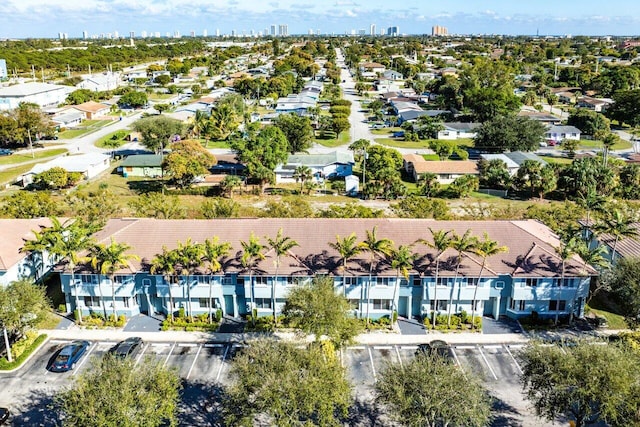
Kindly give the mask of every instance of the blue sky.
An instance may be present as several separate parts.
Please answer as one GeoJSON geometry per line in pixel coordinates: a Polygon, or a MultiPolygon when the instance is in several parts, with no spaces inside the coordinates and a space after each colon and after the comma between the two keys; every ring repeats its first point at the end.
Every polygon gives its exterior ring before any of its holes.
{"type": "Polygon", "coordinates": [[[85,29],[90,35],[117,31],[122,35],[134,31],[138,36],[143,31],[164,33],[178,31],[185,35],[194,30],[199,36],[205,28],[211,36],[218,29],[223,33],[261,31],[273,24],[287,24],[290,34],[306,33],[310,29],[328,33],[343,34],[352,30],[366,29],[368,34],[370,24],[376,24],[377,30],[397,25],[402,33],[413,34],[430,33],[432,24],[447,26],[450,33],[465,34],[522,34],[583,35],[632,35],[640,33],[640,3],[636,0],[612,0],[606,1],[584,0],[403,0],[399,1],[381,0],[1,0],[0,5],[0,38],[56,37],[59,32],[68,33],[68,37],[80,37],[85,29]]]}

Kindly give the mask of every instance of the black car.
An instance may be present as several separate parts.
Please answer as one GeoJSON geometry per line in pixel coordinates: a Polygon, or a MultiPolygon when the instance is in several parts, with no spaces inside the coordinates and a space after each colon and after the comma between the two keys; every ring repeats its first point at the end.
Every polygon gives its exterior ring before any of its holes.
{"type": "Polygon", "coordinates": [[[124,359],[128,357],[133,358],[138,355],[144,344],[140,337],[130,337],[119,343],[110,351],[112,355],[120,359],[124,359]]]}
{"type": "Polygon", "coordinates": [[[416,351],[416,355],[436,355],[453,364],[455,356],[451,347],[447,342],[440,340],[434,340],[426,344],[420,344],[416,351]]]}
{"type": "Polygon", "coordinates": [[[10,149],[0,148],[0,156],[4,156],[11,155],[13,153],[10,149]]]}
{"type": "Polygon", "coordinates": [[[4,425],[6,421],[7,421],[10,415],[10,412],[8,408],[0,407],[0,425],[4,425]]]}

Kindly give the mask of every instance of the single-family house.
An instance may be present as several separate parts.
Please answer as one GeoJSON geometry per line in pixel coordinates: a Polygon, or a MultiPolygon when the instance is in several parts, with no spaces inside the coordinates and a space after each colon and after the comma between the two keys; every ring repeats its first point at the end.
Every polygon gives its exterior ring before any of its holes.
{"type": "Polygon", "coordinates": [[[118,170],[124,178],[135,177],[144,177],[157,178],[162,176],[162,166],[163,156],[159,154],[145,154],[141,155],[130,155],[124,160],[118,170]]]}
{"type": "Polygon", "coordinates": [[[545,133],[545,139],[554,141],[559,142],[566,139],[573,140],[580,140],[581,131],[577,128],[573,126],[552,125],[545,133]]]}
{"type": "Polygon", "coordinates": [[[397,81],[398,80],[402,80],[404,79],[403,74],[394,70],[386,70],[382,75],[383,78],[387,80],[397,81]]]}
{"type": "Polygon", "coordinates": [[[377,74],[380,73],[380,74],[385,72],[386,68],[383,64],[372,62],[365,62],[360,64],[359,68],[361,73],[369,72],[377,74]]]}
{"type": "Polygon", "coordinates": [[[517,164],[519,168],[524,162],[528,160],[535,161],[543,165],[547,165],[547,162],[540,157],[533,153],[520,151],[516,151],[512,152],[507,152],[502,154],[517,164]]]}
{"type": "Polygon", "coordinates": [[[544,124],[553,125],[558,125],[561,123],[562,119],[558,117],[548,113],[539,112],[526,110],[521,110],[517,115],[521,117],[526,117],[530,119],[535,120],[544,124]]]}
{"type": "Polygon", "coordinates": [[[451,114],[451,112],[447,110],[432,110],[412,109],[410,110],[403,111],[398,114],[398,119],[399,123],[410,122],[415,122],[418,118],[423,116],[432,117],[446,116],[451,114]]]}
{"type": "Polygon", "coordinates": [[[315,154],[297,154],[289,155],[287,162],[276,167],[274,171],[276,178],[276,182],[295,182],[294,173],[296,168],[300,166],[306,166],[310,168],[313,175],[317,180],[322,182],[325,179],[344,177],[352,175],[352,170],[355,163],[352,152],[348,151],[334,151],[329,153],[315,154]]]}
{"type": "Polygon", "coordinates": [[[65,102],[69,93],[74,89],[71,87],[46,83],[30,82],[4,87],[0,87],[0,110],[9,110],[17,108],[20,103],[33,103],[42,108],[47,107],[56,106],[65,102]]]}
{"type": "Polygon", "coordinates": [[[520,165],[513,160],[504,153],[499,154],[480,154],[480,158],[487,161],[498,160],[504,162],[508,171],[511,176],[515,175],[520,167],[520,165]]]}
{"type": "Polygon", "coordinates": [[[435,174],[439,183],[444,184],[450,184],[458,178],[465,175],[472,175],[479,176],[479,171],[476,162],[468,160],[464,161],[431,161],[425,160],[422,156],[415,154],[408,154],[403,156],[403,166],[406,172],[411,175],[416,182],[419,180],[420,176],[426,173],[430,173],[435,174]]]}
{"type": "Polygon", "coordinates": [[[0,246],[0,287],[5,286],[14,281],[27,278],[37,280],[43,277],[52,268],[54,259],[47,253],[30,253],[21,250],[27,240],[33,240],[35,237],[33,231],[39,232],[42,228],[52,226],[51,220],[47,218],[37,218],[35,219],[0,219],[0,240],[2,243],[0,246]]]}
{"type": "Polygon", "coordinates": [[[109,91],[117,89],[121,84],[121,74],[118,72],[107,72],[100,74],[94,74],[82,76],[83,80],[75,86],[76,88],[89,90],[93,92],[102,91],[109,91]]]}
{"type": "Polygon", "coordinates": [[[598,112],[605,112],[608,107],[613,104],[614,100],[607,98],[595,98],[586,96],[579,98],[577,106],[581,108],[586,108],[598,112]]]}
{"type": "Polygon", "coordinates": [[[68,128],[78,126],[85,118],[85,114],[81,112],[74,109],[65,109],[51,116],[51,121],[61,128],[68,128]]]}
{"type": "Polygon", "coordinates": [[[443,123],[444,129],[438,132],[437,139],[450,140],[454,140],[466,138],[475,138],[477,130],[481,125],[480,123],[472,123],[450,122],[443,123]]]}
{"type": "Polygon", "coordinates": [[[284,97],[278,99],[277,104],[275,110],[277,114],[281,114],[294,113],[299,115],[303,115],[307,114],[309,108],[312,108],[316,106],[316,99],[306,96],[291,94],[290,96],[284,97]]]}
{"type": "Polygon", "coordinates": [[[89,120],[93,120],[101,116],[105,116],[109,114],[110,108],[109,106],[104,104],[93,101],[90,101],[77,105],[72,106],[71,108],[81,112],[85,115],[85,119],[89,120]]]}
{"type": "Polygon", "coordinates": [[[28,172],[22,175],[18,180],[25,187],[32,183],[34,176],[55,167],[59,167],[69,172],[77,172],[82,174],[85,179],[90,179],[105,171],[109,168],[111,159],[109,155],[98,153],[90,153],[78,155],[61,156],[44,163],[37,164],[28,172]]]}

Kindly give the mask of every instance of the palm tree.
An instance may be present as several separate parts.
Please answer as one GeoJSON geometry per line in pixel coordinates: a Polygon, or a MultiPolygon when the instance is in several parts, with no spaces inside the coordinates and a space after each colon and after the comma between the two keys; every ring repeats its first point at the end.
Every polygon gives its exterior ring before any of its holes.
{"type": "Polygon", "coordinates": [[[391,267],[396,270],[396,280],[394,286],[393,299],[392,320],[393,318],[393,311],[398,312],[398,307],[397,298],[400,279],[400,276],[404,277],[407,281],[409,278],[409,270],[413,268],[413,264],[416,258],[416,254],[412,251],[410,246],[406,245],[401,245],[396,249],[392,248],[389,257],[391,261],[391,267]]]}
{"type": "Polygon", "coordinates": [[[109,245],[98,244],[94,245],[92,263],[93,269],[100,265],[100,274],[107,275],[111,284],[113,316],[117,318],[115,295],[115,272],[127,267],[131,268],[130,260],[141,260],[136,254],[129,254],[124,253],[132,247],[123,243],[117,243],[112,237],[109,245]]]}
{"type": "Polygon", "coordinates": [[[308,166],[304,165],[298,165],[295,169],[293,176],[296,182],[300,182],[300,194],[302,194],[303,188],[305,183],[313,178],[312,170],[308,166]]]}
{"type": "Polygon", "coordinates": [[[471,251],[482,258],[482,263],[478,278],[478,282],[475,287],[472,304],[472,330],[475,326],[475,315],[477,291],[481,281],[483,272],[486,267],[488,258],[497,254],[508,251],[508,247],[504,246],[498,246],[497,242],[489,239],[488,235],[485,231],[482,241],[478,239],[475,246],[471,251]]]}
{"type": "Polygon", "coordinates": [[[361,252],[362,248],[358,246],[356,233],[354,232],[349,236],[342,238],[338,235],[336,237],[336,242],[329,242],[330,247],[338,252],[342,260],[342,280],[343,296],[346,296],[346,286],[345,279],[347,268],[347,264],[349,260],[361,252]]]}
{"type": "Polygon", "coordinates": [[[39,280],[39,276],[40,270],[44,268],[48,263],[50,256],[49,254],[45,259],[45,253],[51,246],[51,235],[46,227],[39,231],[31,230],[35,238],[31,239],[25,240],[23,246],[20,250],[21,253],[29,253],[31,260],[31,266],[33,269],[36,282],[39,280]]]}
{"type": "MultiPolygon", "coordinates": [[[[582,239],[577,242],[575,247],[575,251],[583,261],[582,274],[586,276],[587,270],[587,265],[603,269],[608,266],[608,262],[605,257],[606,249],[604,246],[599,245],[589,248],[588,242],[582,239]]],[[[572,309],[570,315],[570,323],[572,323],[575,311],[575,304],[579,290],[579,286],[576,286],[576,291],[575,291],[572,303],[572,309]]],[[[597,293],[598,289],[597,287],[591,294],[591,298],[597,293]]]]}
{"type": "Polygon", "coordinates": [[[582,207],[586,209],[586,227],[591,227],[591,211],[601,212],[607,200],[606,197],[599,195],[597,191],[594,187],[589,187],[584,193],[579,190],[578,195],[577,203],[582,207]]]}
{"type": "Polygon", "coordinates": [[[207,140],[207,130],[209,123],[209,116],[204,111],[198,110],[196,112],[193,124],[193,131],[199,139],[204,133],[205,141],[207,140]]]}
{"type": "Polygon", "coordinates": [[[447,322],[449,328],[450,326],[452,301],[458,279],[460,266],[461,265],[464,253],[472,251],[475,247],[478,239],[471,235],[471,230],[467,229],[461,237],[454,233],[451,243],[451,247],[457,251],[457,257],[455,274],[453,283],[450,294],[448,305],[447,322]]]}
{"type": "Polygon", "coordinates": [[[174,320],[174,315],[175,307],[171,288],[172,282],[174,282],[177,277],[177,271],[176,267],[178,262],[175,250],[169,251],[164,245],[162,254],[156,254],[151,262],[150,273],[155,274],[159,272],[163,274],[163,280],[166,279],[169,291],[170,307],[169,313],[172,323],[174,320]]]}
{"type": "Polygon", "coordinates": [[[86,259],[98,275],[98,288],[100,300],[102,304],[103,314],[106,321],[107,318],[106,301],[103,294],[101,285],[102,281],[102,259],[101,252],[104,246],[96,243],[89,248],[89,253],[86,259]]]}
{"type": "Polygon", "coordinates": [[[233,199],[233,194],[234,190],[242,185],[242,180],[239,176],[235,175],[227,175],[220,184],[220,187],[223,192],[228,193],[230,198],[233,199]]]}
{"type": "Polygon", "coordinates": [[[616,134],[610,132],[605,136],[604,137],[602,141],[603,149],[603,162],[604,166],[606,166],[608,161],[608,156],[610,151],[614,145],[618,142],[619,138],[616,134]]]}
{"type": "Polygon", "coordinates": [[[191,284],[189,280],[191,276],[195,274],[196,270],[203,265],[203,246],[198,243],[193,243],[189,237],[184,244],[178,241],[178,246],[175,251],[180,266],[182,270],[186,270],[186,279],[185,281],[187,289],[187,308],[188,312],[186,316],[191,317],[193,314],[192,310],[191,291],[191,284]]]}
{"type": "Polygon", "coordinates": [[[638,236],[638,231],[634,224],[636,220],[633,216],[618,209],[614,209],[613,211],[606,214],[600,223],[595,225],[595,230],[601,232],[609,234],[615,238],[611,256],[611,264],[614,264],[617,251],[617,246],[619,242],[625,238],[634,238],[638,236]]]}
{"type": "Polygon", "coordinates": [[[255,304],[254,299],[254,286],[252,273],[258,261],[265,259],[264,250],[266,247],[259,242],[259,238],[255,236],[253,232],[250,233],[249,242],[241,241],[242,250],[241,265],[249,270],[249,280],[251,308],[251,318],[253,323],[255,324],[255,318],[253,312],[253,308],[255,304]]]}
{"type": "MultiPolygon", "coordinates": [[[[434,329],[436,325],[436,317],[438,300],[437,297],[437,292],[439,273],[439,269],[440,257],[447,249],[451,247],[452,236],[450,236],[451,230],[446,231],[444,230],[439,230],[435,231],[429,227],[429,230],[432,236],[432,242],[424,239],[419,239],[417,243],[425,244],[429,247],[436,250],[435,260],[436,262],[434,291],[434,310],[432,316],[432,322],[434,329]]],[[[426,300],[426,282],[423,285],[423,300],[426,300]]]]}
{"type": "Polygon", "coordinates": [[[85,228],[78,222],[74,222],[68,225],[62,224],[55,218],[54,224],[51,229],[58,230],[50,234],[50,239],[48,243],[50,246],[48,252],[58,256],[62,259],[66,259],[68,263],[71,275],[71,284],[75,289],[75,310],[79,311],[78,322],[82,324],[82,315],[79,306],[79,296],[78,285],[75,280],[75,268],[81,260],[78,254],[91,246],[93,241],[89,234],[89,230],[85,228]]]}
{"type": "MultiPolygon", "coordinates": [[[[206,239],[202,246],[203,260],[207,265],[210,276],[214,274],[222,269],[221,259],[229,254],[232,247],[230,243],[228,242],[219,243],[219,236],[214,236],[212,240],[206,239]]],[[[212,323],[212,276],[209,279],[209,322],[212,323]]]]}
{"type": "Polygon", "coordinates": [[[376,257],[381,256],[389,256],[393,247],[393,243],[390,239],[384,238],[378,239],[376,235],[377,231],[377,227],[374,226],[372,230],[366,230],[366,239],[358,244],[361,250],[369,253],[369,275],[366,290],[367,307],[366,308],[366,321],[368,326],[369,322],[370,298],[370,292],[373,270],[376,257]]]}
{"type": "MultiPolygon", "coordinates": [[[[573,237],[568,240],[563,241],[563,240],[560,241],[560,245],[558,247],[554,247],[556,254],[560,257],[561,261],[561,276],[560,287],[564,286],[564,282],[566,269],[566,261],[574,255],[575,251],[576,238],[573,237]]],[[[557,307],[555,315],[555,324],[557,325],[559,316],[558,307],[557,307]]]]}
{"type": "Polygon", "coordinates": [[[281,259],[282,256],[287,255],[292,248],[300,245],[296,241],[287,236],[283,236],[283,229],[280,228],[275,238],[266,237],[269,248],[274,251],[276,258],[275,264],[276,268],[274,282],[272,285],[272,301],[273,307],[274,325],[277,325],[276,316],[276,304],[275,287],[278,281],[278,275],[281,259]]]}

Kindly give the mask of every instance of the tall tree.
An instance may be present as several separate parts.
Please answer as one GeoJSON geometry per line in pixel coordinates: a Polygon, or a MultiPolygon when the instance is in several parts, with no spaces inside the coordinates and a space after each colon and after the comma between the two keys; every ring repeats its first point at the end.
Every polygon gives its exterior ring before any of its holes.
{"type": "Polygon", "coordinates": [[[187,305],[188,311],[187,316],[193,316],[191,293],[191,285],[190,278],[195,274],[197,269],[203,266],[204,262],[203,257],[203,248],[202,244],[196,242],[192,242],[190,237],[183,243],[178,241],[178,246],[175,250],[177,260],[181,269],[181,273],[186,272],[185,284],[187,291],[187,305]]]}
{"type": "MultiPolygon", "coordinates": [[[[560,239],[560,245],[553,248],[561,261],[561,275],[559,287],[563,287],[565,286],[564,282],[566,270],[566,263],[575,253],[575,249],[576,241],[574,237],[567,239],[560,239]]],[[[559,307],[556,307],[555,318],[555,323],[557,326],[559,315],[559,307]]],[[[573,312],[573,306],[572,309],[573,312]]]]}
{"type": "Polygon", "coordinates": [[[255,294],[253,276],[254,269],[256,268],[257,263],[265,258],[264,252],[265,246],[260,243],[259,238],[255,236],[252,231],[248,241],[241,241],[242,250],[241,263],[244,268],[249,270],[249,283],[251,307],[251,316],[252,322],[255,322],[254,308],[255,304],[255,294]]]}
{"type": "Polygon", "coordinates": [[[212,312],[213,303],[212,294],[213,279],[212,275],[222,270],[222,261],[229,253],[232,247],[229,242],[219,242],[219,236],[215,236],[211,239],[206,239],[202,246],[202,260],[206,263],[209,274],[209,322],[213,323],[212,312]]]}
{"type": "Polygon", "coordinates": [[[597,232],[609,234],[614,237],[611,255],[611,263],[614,264],[617,252],[618,243],[625,238],[635,238],[640,234],[634,225],[636,221],[635,215],[632,215],[619,209],[613,209],[612,211],[608,211],[603,214],[601,220],[595,224],[594,228],[597,232]]]}
{"type": "Polygon", "coordinates": [[[488,426],[491,416],[491,399],[476,377],[471,376],[436,353],[432,354],[418,354],[415,358],[401,364],[388,364],[380,374],[375,386],[376,402],[385,406],[393,419],[409,427],[463,426],[476,427],[488,426]]]}
{"type": "Polygon", "coordinates": [[[172,139],[175,135],[182,136],[183,132],[183,127],[181,121],[164,116],[152,116],[138,119],[133,125],[133,129],[141,134],[142,139],[141,142],[146,148],[158,154],[162,153],[164,149],[168,147],[172,139]]]}
{"type": "Polygon", "coordinates": [[[621,258],[612,268],[608,274],[604,274],[602,279],[610,290],[610,294],[617,305],[627,324],[630,328],[635,329],[640,325],[640,259],[636,258],[621,258]]]}
{"type": "MultiPolygon", "coordinates": [[[[398,296],[400,277],[402,276],[405,280],[409,281],[409,272],[413,267],[414,262],[417,256],[412,250],[411,246],[405,245],[400,245],[397,249],[392,247],[389,256],[391,266],[396,272],[396,277],[394,285],[392,314],[394,310],[398,314],[398,304],[397,300],[398,296]]],[[[391,317],[393,320],[393,313],[391,317]]]]}
{"type": "Polygon", "coordinates": [[[202,146],[198,141],[192,140],[184,140],[172,143],[169,147],[171,151],[168,155],[164,157],[162,167],[168,176],[174,180],[175,184],[179,187],[187,187],[191,185],[197,176],[205,175],[209,173],[209,169],[217,163],[215,156],[202,146]]]}
{"type": "Polygon", "coordinates": [[[300,116],[294,113],[288,114],[280,114],[274,123],[283,133],[285,135],[288,142],[288,152],[292,154],[299,152],[305,152],[312,146],[314,134],[313,133],[313,129],[309,118],[305,116],[300,116]]]}
{"type": "Polygon", "coordinates": [[[447,317],[447,324],[450,328],[451,315],[451,311],[453,303],[453,298],[456,288],[461,265],[466,252],[471,252],[475,249],[477,242],[477,237],[472,236],[470,228],[461,236],[453,232],[452,240],[449,246],[457,251],[456,264],[454,279],[450,292],[448,304],[447,317]]]}
{"type": "Polygon", "coordinates": [[[168,289],[170,304],[169,315],[172,322],[174,321],[174,316],[175,306],[173,297],[172,286],[177,280],[177,268],[178,262],[175,250],[169,250],[163,246],[161,254],[156,254],[151,261],[150,273],[153,274],[161,273],[163,276],[163,281],[166,282],[168,289]]]}
{"type": "Polygon", "coordinates": [[[498,242],[490,239],[486,231],[483,236],[482,240],[478,239],[471,251],[482,258],[481,268],[478,277],[478,282],[474,289],[472,304],[472,328],[475,328],[475,316],[477,300],[477,290],[481,285],[482,275],[487,265],[487,259],[495,255],[508,251],[508,247],[504,246],[498,246],[498,242]]]}
{"type": "Polygon", "coordinates": [[[346,377],[346,372],[333,350],[325,350],[319,345],[312,345],[306,348],[300,348],[291,343],[269,340],[255,340],[231,361],[230,375],[232,380],[224,396],[224,409],[226,425],[248,426],[264,423],[271,425],[288,426],[317,425],[331,427],[341,426],[346,421],[348,410],[352,403],[352,389],[346,377]]]}
{"type": "Polygon", "coordinates": [[[95,425],[132,427],[142,425],[151,427],[170,426],[177,425],[178,404],[180,399],[180,379],[177,372],[163,367],[161,363],[146,359],[137,363],[132,359],[121,360],[111,356],[106,356],[101,363],[96,363],[94,367],[78,375],[71,386],[57,395],[54,400],[56,409],[60,412],[63,426],[95,425]]]}
{"type": "Polygon", "coordinates": [[[286,302],[282,313],[287,318],[303,332],[307,334],[313,334],[315,341],[321,340],[324,335],[336,345],[340,347],[350,342],[359,332],[359,324],[351,315],[351,307],[347,299],[342,295],[336,294],[332,277],[314,277],[310,284],[305,284],[295,287],[288,293],[286,302]]]}
{"type": "Polygon", "coordinates": [[[376,265],[376,259],[379,257],[385,257],[390,255],[393,245],[392,240],[385,238],[378,239],[377,234],[377,228],[375,225],[372,230],[366,230],[366,238],[358,244],[361,250],[369,254],[369,274],[366,289],[366,298],[367,302],[366,313],[366,318],[367,326],[369,325],[370,297],[370,290],[371,292],[373,270],[376,265]]]}
{"type": "Polygon", "coordinates": [[[526,346],[520,355],[522,372],[521,381],[526,397],[532,404],[537,415],[551,421],[560,416],[568,418],[575,422],[575,427],[583,427],[600,421],[610,425],[624,425],[631,421],[638,421],[638,416],[640,379],[637,368],[639,361],[637,353],[615,345],[596,345],[582,341],[571,347],[548,346],[533,342],[526,346]]]}
{"type": "Polygon", "coordinates": [[[490,120],[483,123],[478,130],[474,142],[474,146],[478,148],[500,153],[506,151],[533,151],[537,149],[544,135],[546,128],[540,123],[530,118],[513,115],[507,116],[497,116],[490,120]]]}
{"type": "Polygon", "coordinates": [[[283,230],[281,227],[274,238],[266,236],[267,243],[269,247],[273,252],[275,256],[275,276],[272,285],[272,299],[273,309],[274,325],[277,325],[276,310],[276,287],[278,280],[278,275],[282,257],[290,254],[291,249],[300,245],[288,236],[283,236],[283,230]]]}
{"type": "Polygon", "coordinates": [[[343,296],[346,296],[346,281],[345,283],[347,267],[349,260],[359,254],[362,248],[358,245],[355,231],[348,236],[344,237],[337,235],[336,238],[336,242],[329,242],[329,246],[333,249],[337,251],[340,256],[342,263],[341,270],[342,268],[342,279],[341,283],[343,296]]]}
{"type": "Polygon", "coordinates": [[[308,166],[304,165],[300,165],[295,168],[293,176],[296,182],[300,182],[300,194],[302,194],[305,183],[313,179],[312,170],[308,166]]]}
{"type": "MultiPolygon", "coordinates": [[[[431,234],[431,240],[419,239],[416,243],[421,243],[426,245],[431,248],[436,250],[436,253],[434,257],[436,266],[435,265],[434,286],[434,294],[433,298],[434,306],[432,314],[432,324],[435,329],[438,307],[437,291],[439,275],[440,257],[445,251],[451,247],[453,236],[451,236],[452,232],[451,230],[438,230],[434,231],[430,226],[429,230],[431,234]]],[[[423,301],[426,301],[426,281],[423,285],[423,301]]]]}

